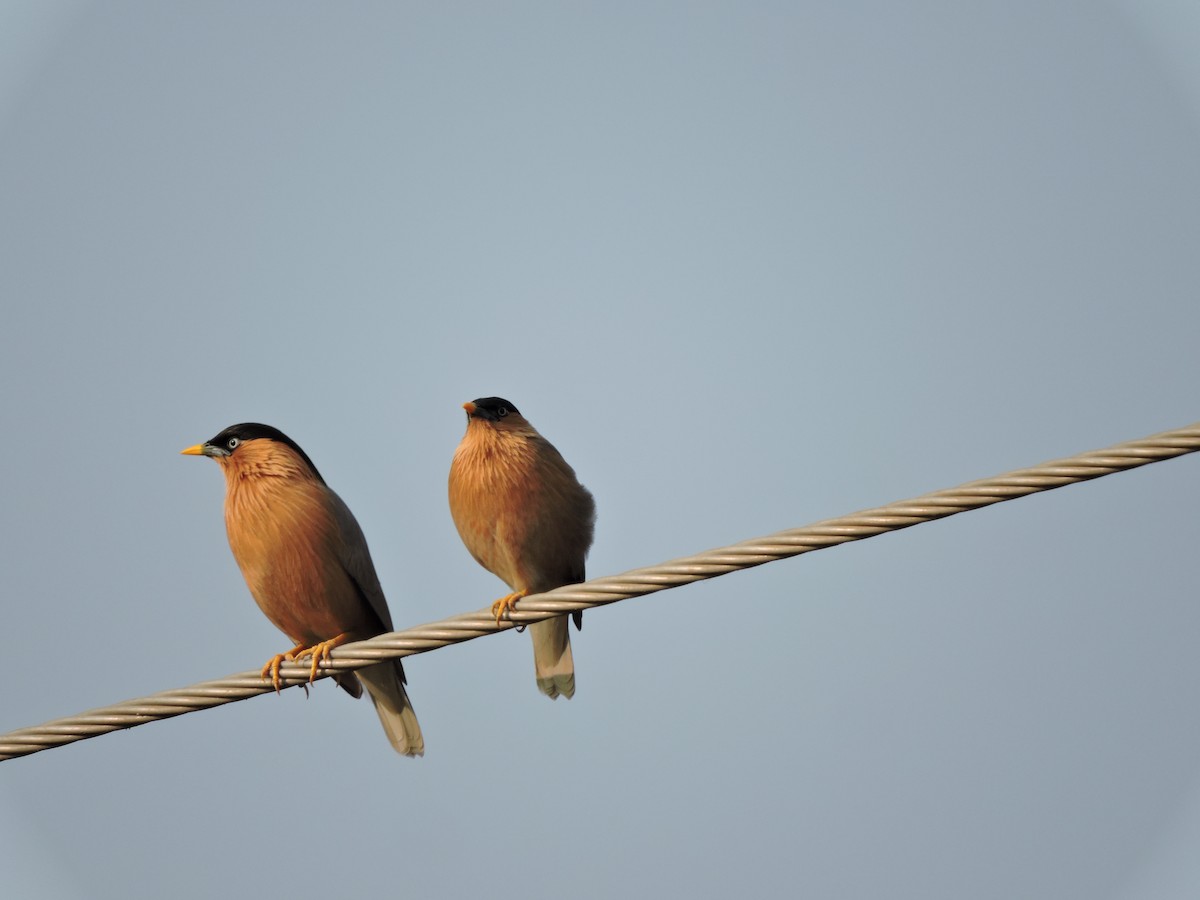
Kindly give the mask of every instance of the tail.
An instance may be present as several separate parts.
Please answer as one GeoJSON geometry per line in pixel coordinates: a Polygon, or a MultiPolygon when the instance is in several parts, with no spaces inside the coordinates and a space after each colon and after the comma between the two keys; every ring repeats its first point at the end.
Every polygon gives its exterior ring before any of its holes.
{"type": "Polygon", "coordinates": [[[403,670],[399,659],[357,670],[356,674],[368,691],[384,729],[394,749],[405,756],[415,757],[424,755],[424,741],[417,718],[405,690],[403,670]]]}
{"type": "Polygon", "coordinates": [[[569,617],[564,615],[552,619],[531,623],[528,627],[533,643],[536,679],[539,690],[555,700],[560,694],[569,700],[575,693],[574,665],[568,630],[569,617]]]}

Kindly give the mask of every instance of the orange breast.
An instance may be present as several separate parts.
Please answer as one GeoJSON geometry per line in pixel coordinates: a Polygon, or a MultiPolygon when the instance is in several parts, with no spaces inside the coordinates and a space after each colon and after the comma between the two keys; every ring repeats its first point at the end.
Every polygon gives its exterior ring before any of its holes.
{"type": "Polygon", "coordinates": [[[308,645],[347,632],[377,633],[379,626],[371,622],[373,615],[337,558],[334,525],[323,502],[324,487],[316,482],[279,488],[268,479],[244,481],[228,490],[226,501],[226,525],[231,548],[256,603],[271,622],[296,643],[308,645]]]}
{"type": "Polygon", "coordinates": [[[591,540],[593,507],[591,498],[555,449],[541,438],[486,431],[474,437],[471,429],[457,451],[450,471],[449,494],[451,512],[461,538],[476,560],[515,590],[542,591],[582,578],[584,559],[591,540]]]}

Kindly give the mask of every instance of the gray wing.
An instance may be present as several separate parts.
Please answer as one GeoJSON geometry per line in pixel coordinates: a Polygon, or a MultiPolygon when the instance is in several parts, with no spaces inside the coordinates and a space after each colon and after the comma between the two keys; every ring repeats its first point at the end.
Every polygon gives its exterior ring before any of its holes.
{"type": "MultiPolygon", "coordinates": [[[[554,523],[554,529],[566,546],[560,548],[562,567],[550,587],[582,582],[586,580],[585,560],[593,540],[596,512],[594,497],[589,490],[580,483],[574,470],[551,443],[541,438],[543,449],[542,457],[555,477],[548,480],[561,491],[552,506],[563,513],[554,523]]],[[[582,610],[570,614],[578,630],[582,629],[582,610]]]]}
{"type": "Polygon", "coordinates": [[[393,624],[384,594],[374,567],[364,533],[348,507],[335,492],[331,491],[331,507],[338,529],[337,554],[341,565],[357,586],[360,595],[367,603],[386,631],[393,631],[393,624]]]}

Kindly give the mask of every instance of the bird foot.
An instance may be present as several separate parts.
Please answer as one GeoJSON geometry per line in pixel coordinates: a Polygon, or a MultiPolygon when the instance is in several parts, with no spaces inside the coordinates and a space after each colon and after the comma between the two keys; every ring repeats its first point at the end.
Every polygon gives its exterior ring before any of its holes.
{"type": "Polygon", "coordinates": [[[300,649],[295,658],[298,660],[311,656],[312,660],[309,682],[310,684],[315,680],[320,662],[332,659],[332,650],[336,647],[347,642],[349,638],[349,634],[343,633],[331,639],[316,644],[310,647],[300,649]]]}
{"type": "Polygon", "coordinates": [[[302,651],[306,649],[303,644],[298,644],[289,651],[285,653],[274,655],[262,668],[260,675],[263,679],[270,678],[277,694],[280,692],[282,684],[279,671],[283,661],[294,661],[302,651]]]}
{"type": "Polygon", "coordinates": [[[495,616],[497,627],[506,613],[515,608],[517,601],[524,597],[529,593],[523,589],[509,594],[493,603],[491,610],[492,615],[495,616]]]}

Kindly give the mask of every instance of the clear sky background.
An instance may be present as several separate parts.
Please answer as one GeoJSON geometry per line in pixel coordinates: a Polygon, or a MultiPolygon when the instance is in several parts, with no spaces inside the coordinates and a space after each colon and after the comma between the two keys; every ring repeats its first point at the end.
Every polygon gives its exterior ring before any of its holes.
{"type": "MultiPolygon", "coordinates": [[[[487,606],[504,588],[462,548],[447,511],[444,479],[464,425],[462,401],[491,394],[509,397],[562,451],[599,502],[590,575],[610,574],[1200,420],[1200,13],[1188,2],[764,3],[8,3],[0,7],[0,382],[2,419],[0,732],[257,666],[290,643],[256,610],[226,545],[219,469],[177,451],[244,419],[272,423],[299,441],[362,523],[398,627],[487,606]]],[[[552,704],[536,691],[528,636],[508,633],[406,662],[428,754],[417,762],[393,754],[370,707],[324,683],[102,737],[0,765],[0,877],[5,895],[33,900],[303,896],[990,898],[1193,898],[1200,893],[1200,621],[1195,533],[1200,459],[1189,457],[590,613],[574,641],[578,695],[552,704]]]]}

